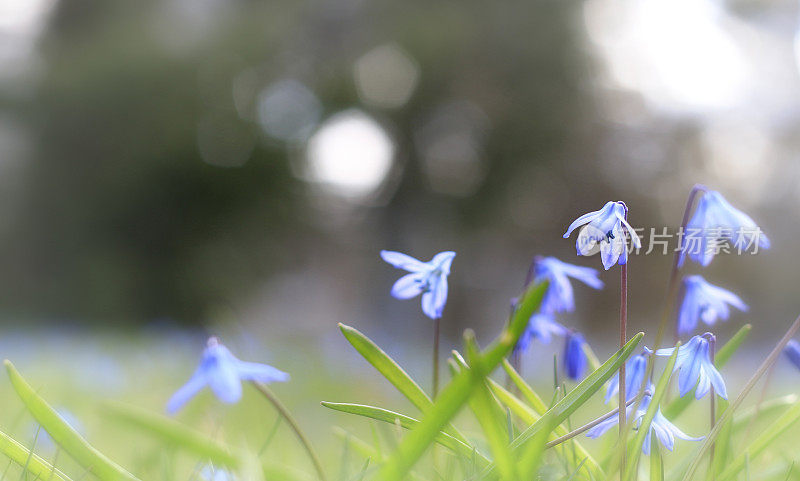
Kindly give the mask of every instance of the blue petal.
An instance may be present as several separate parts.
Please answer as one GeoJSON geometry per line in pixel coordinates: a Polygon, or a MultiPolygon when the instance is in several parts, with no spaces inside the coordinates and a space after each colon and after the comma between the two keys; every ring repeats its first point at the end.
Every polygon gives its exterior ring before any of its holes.
{"type": "Polygon", "coordinates": [[[448,288],[447,279],[444,274],[432,276],[429,281],[430,285],[429,290],[422,295],[422,310],[430,319],[440,319],[447,300],[448,288]]]}
{"type": "Polygon", "coordinates": [[[250,381],[256,381],[264,383],[281,382],[287,382],[291,377],[286,373],[266,364],[238,361],[236,368],[238,372],[238,376],[241,380],[250,381]]]}
{"type": "Polygon", "coordinates": [[[603,209],[592,212],[582,215],[572,222],[563,236],[563,238],[568,238],[575,229],[596,219],[603,213],[603,209]]]}
{"type": "Polygon", "coordinates": [[[447,275],[450,273],[450,270],[453,259],[456,255],[456,253],[452,251],[445,251],[438,254],[436,254],[430,262],[431,265],[434,266],[444,274],[447,275]]]}
{"type": "Polygon", "coordinates": [[[429,268],[427,264],[405,254],[399,252],[393,251],[382,250],[380,254],[383,260],[397,268],[404,269],[413,272],[417,272],[425,270],[429,268]]]}
{"type": "Polygon", "coordinates": [[[800,343],[793,339],[788,342],[784,352],[790,361],[796,368],[800,369],[800,343]]]}
{"type": "Polygon", "coordinates": [[[424,273],[418,273],[414,273],[406,274],[397,281],[395,283],[392,288],[391,293],[392,296],[398,299],[410,299],[422,293],[426,286],[424,273]]]}
{"type": "Polygon", "coordinates": [[[709,361],[704,367],[705,372],[714,388],[716,393],[717,394],[724,399],[727,399],[727,393],[725,384],[723,379],[721,375],[717,369],[709,361]]]}
{"type": "Polygon", "coordinates": [[[188,382],[177,391],[173,395],[167,403],[166,410],[169,414],[174,414],[179,410],[193,397],[202,389],[206,386],[206,380],[202,371],[199,368],[193,375],[188,382]]]}

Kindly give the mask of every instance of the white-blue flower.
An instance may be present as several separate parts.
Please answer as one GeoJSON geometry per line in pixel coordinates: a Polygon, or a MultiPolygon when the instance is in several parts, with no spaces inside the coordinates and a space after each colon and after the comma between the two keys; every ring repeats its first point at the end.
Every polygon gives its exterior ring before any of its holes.
{"type": "Polygon", "coordinates": [[[535,282],[549,281],[548,289],[542,301],[540,312],[551,314],[562,312],[572,312],[575,308],[574,291],[569,278],[574,278],[595,289],[601,289],[604,284],[599,278],[597,270],[587,267],[579,266],[563,262],[553,256],[535,259],[534,266],[535,282]]]}
{"type": "Polygon", "coordinates": [[[410,299],[422,294],[421,304],[423,312],[431,319],[440,319],[447,300],[448,290],[447,278],[449,274],[452,261],[456,253],[449,250],[435,255],[431,261],[423,262],[402,253],[383,250],[381,254],[382,259],[395,267],[409,271],[409,274],[402,277],[393,285],[391,292],[392,296],[398,299],[410,299]]]}
{"type": "Polygon", "coordinates": [[[242,381],[256,381],[265,383],[280,382],[285,382],[289,380],[288,374],[268,365],[242,361],[237,358],[215,337],[211,337],[208,341],[199,365],[190,380],[173,395],[167,405],[167,412],[173,414],[207,385],[218,398],[225,403],[237,403],[242,397],[242,381]]]}
{"type": "Polygon", "coordinates": [[[692,332],[700,320],[709,325],[714,325],[717,320],[727,320],[730,315],[729,305],[733,306],[742,311],[747,311],[748,307],[739,297],[730,291],[711,284],[706,281],[699,275],[686,276],[683,282],[683,298],[678,316],[678,334],[687,334],[692,332]]]}
{"type": "Polygon", "coordinates": [[[731,205],[719,192],[710,190],[705,192],[698,202],[697,207],[690,221],[688,222],[682,242],[682,248],[679,260],[679,267],[683,265],[686,256],[705,267],[709,265],[719,250],[720,241],[729,240],[738,251],[758,247],[766,249],[770,247],[770,242],[768,238],[760,229],[751,217],[731,205]]]}
{"type": "MultiPolygon", "coordinates": [[[[697,385],[695,398],[699,399],[705,396],[713,385],[717,394],[724,399],[727,399],[727,393],[723,378],[712,362],[710,356],[710,345],[709,340],[714,335],[710,333],[693,336],[687,343],[679,347],[675,364],[674,371],[680,370],[679,381],[679,389],[681,398],[697,385]]],[[[655,355],[664,356],[671,356],[675,348],[658,349],[655,355]]]]}
{"type": "Polygon", "coordinates": [[[580,226],[587,225],[581,232],[576,242],[577,255],[589,255],[599,246],[603,265],[606,270],[618,263],[622,265],[626,264],[628,255],[626,233],[630,236],[633,246],[641,249],[641,242],[635,231],[625,219],[626,213],[625,205],[621,202],[610,201],[600,210],[585,214],[576,219],[568,228],[563,237],[568,238],[573,231],[580,226]]]}
{"type": "MultiPolygon", "coordinates": [[[[651,435],[654,433],[661,444],[671,452],[674,448],[675,438],[678,438],[691,441],[700,441],[705,437],[692,437],[684,433],[676,426],[664,417],[659,407],[650,425],[650,429],[645,438],[642,448],[643,454],[650,455],[651,435]]],[[[639,407],[632,417],[632,413],[635,402],[630,405],[626,408],[628,421],[634,424],[638,430],[641,425],[642,419],[645,415],[651,400],[652,394],[647,393],[643,397],[639,407]]],[[[618,424],[619,417],[614,415],[587,431],[587,436],[591,438],[597,438],[618,424]]],[[[651,384],[650,393],[653,389],[651,384]]]]}

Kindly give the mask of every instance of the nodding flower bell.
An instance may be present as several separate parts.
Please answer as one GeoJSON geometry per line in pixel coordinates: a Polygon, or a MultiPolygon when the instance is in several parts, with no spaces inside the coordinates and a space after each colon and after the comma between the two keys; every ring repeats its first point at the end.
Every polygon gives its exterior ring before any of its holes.
{"type": "Polygon", "coordinates": [[[784,349],[784,352],[792,364],[800,370],[800,343],[793,339],[789,341],[784,349]]]}
{"type": "Polygon", "coordinates": [[[575,381],[580,380],[584,374],[588,363],[586,354],[584,350],[586,342],[583,336],[577,332],[569,332],[565,340],[565,345],[563,355],[562,365],[567,377],[575,381]]]}
{"type": "Polygon", "coordinates": [[[622,265],[626,264],[628,256],[626,233],[630,236],[633,246],[641,249],[641,243],[638,236],[626,219],[627,208],[623,202],[610,201],[606,203],[601,210],[585,214],[576,219],[568,228],[563,237],[567,239],[575,229],[586,224],[587,227],[582,230],[576,242],[577,255],[589,255],[599,245],[603,265],[606,270],[618,263],[622,265]]]}
{"type": "Polygon", "coordinates": [[[541,305],[540,311],[549,314],[574,311],[575,307],[574,293],[570,278],[574,278],[595,289],[603,288],[603,282],[599,279],[597,270],[591,268],[565,263],[553,257],[537,257],[534,262],[534,281],[537,283],[547,280],[549,284],[541,305]]]}
{"type": "Polygon", "coordinates": [[[729,305],[746,312],[749,308],[739,297],[730,291],[711,284],[706,281],[699,275],[692,275],[685,278],[683,282],[683,298],[678,316],[678,334],[687,334],[692,332],[698,324],[698,320],[702,320],[707,325],[714,325],[717,320],[727,320],[730,315],[729,305]]]}
{"type": "Polygon", "coordinates": [[[563,336],[567,332],[566,328],[554,320],[553,316],[549,314],[535,313],[530,318],[528,325],[514,348],[514,352],[525,352],[528,348],[533,340],[538,340],[544,344],[549,344],[553,335],[563,336]]]}
{"type": "MultiPolygon", "coordinates": [[[[659,407],[650,425],[650,429],[645,438],[642,446],[642,450],[645,455],[650,455],[651,439],[652,433],[655,433],[660,443],[670,451],[674,449],[675,438],[678,438],[691,441],[700,441],[705,437],[691,437],[683,432],[663,415],[659,407]]],[[[652,398],[653,387],[651,383],[649,391],[645,393],[639,406],[635,413],[632,412],[636,403],[632,403],[627,406],[627,419],[639,428],[648,408],[652,398]]],[[[618,424],[619,420],[619,416],[612,416],[587,431],[587,436],[591,438],[597,438],[618,424]]]]}
{"type": "Polygon", "coordinates": [[[447,279],[455,252],[447,251],[436,254],[430,262],[423,262],[402,253],[383,250],[381,254],[382,259],[393,266],[411,272],[397,280],[391,290],[392,296],[398,299],[411,299],[422,293],[422,310],[431,319],[440,319],[447,300],[448,290],[447,279]]]}
{"type": "Polygon", "coordinates": [[[264,364],[242,361],[237,358],[215,337],[211,337],[208,341],[199,365],[190,380],[173,395],[167,405],[167,412],[171,414],[175,413],[187,402],[206,386],[210,388],[219,400],[225,403],[233,404],[239,401],[242,395],[242,381],[256,381],[264,383],[285,382],[289,380],[288,374],[268,365],[264,364]]]}
{"type": "MultiPolygon", "coordinates": [[[[626,363],[626,373],[625,377],[626,393],[626,403],[635,398],[639,391],[643,386],[646,372],[647,360],[647,356],[653,352],[645,347],[645,351],[641,354],[631,357],[626,363]]],[[[619,390],[619,377],[615,376],[610,379],[604,403],[608,403],[619,390]]]]}
{"type": "Polygon", "coordinates": [[[709,190],[702,195],[692,217],[686,226],[678,266],[682,266],[687,255],[691,259],[705,267],[709,265],[719,250],[719,243],[728,239],[739,252],[758,247],[766,249],[770,247],[770,242],[768,238],[760,229],[753,219],[743,212],[735,208],[717,191],[709,190]]]}
{"type": "MultiPolygon", "coordinates": [[[[696,386],[695,398],[699,399],[705,396],[713,385],[717,394],[724,399],[728,398],[723,378],[710,359],[710,340],[715,339],[713,334],[707,332],[702,335],[697,335],[693,337],[685,344],[679,347],[674,369],[676,371],[680,370],[679,381],[679,389],[681,398],[696,386]]],[[[655,354],[659,356],[671,356],[676,348],[658,349],[655,354]]]]}

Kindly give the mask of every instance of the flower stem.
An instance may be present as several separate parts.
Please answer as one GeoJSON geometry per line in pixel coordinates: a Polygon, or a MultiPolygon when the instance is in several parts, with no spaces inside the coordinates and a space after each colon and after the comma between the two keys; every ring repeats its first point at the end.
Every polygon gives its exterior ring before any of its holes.
{"type": "Polygon", "coordinates": [[[433,388],[433,398],[435,399],[438,393],[439,381],[439,355],[440,333],[440,319],[434,319],[434,336],[433,355],[432,364],[433,374],[432,378],[433,388]]]}
{"type": "MultiPolygon", "coordinates": [[[[684,239],[685,232],[694,202],[698,194],[707,190],[707,187],[701,184],[695,184],[689,194],[685,208],[679,232],[684,233],[679,238],[679,244],[673,255],[673,262],[669,279],[667,293],[654,345],[656,349],[661,347],[661,343],[666,332],[666,328],[678,291],[679,284],[678,282],[680,266],[679,265],[684,239]]],[[[676,326],[675,337],[674,341],[678,340],[677,327],[676,326]]]]}
{"type": "MultiPolygon", "coordinates": [[[[628,295],[628,261],[621,266],[620,289],[620,323],[619,328],[620,348],[624,347],[626,343],[628,295]]],[[[626,409],[618,409],[619,422],[620,444],[622,451],[622,468],[621,479],[624,479],[624,467],[626,464],[626,436],[627,432],[625,428],[626,420],[626,409]]],[[[622,407],[626,405],[625,364],[624,362],[620,365],[618,387],[619,397],[618,406],[622,407]]],[[[628,207],[623,203],[625,210],[625,215],[626,221],[628,216],[628,207]]],[[[627,249],[627,244],[623,248],[627,249]]]]}
{"type": "Polygon", "coordinates": [[[321,481],[326,481],[326,477],[319,458],[312,446],[309,439],[305,435],[292,415],[289,411],[266,385],[256,381],[251,382],[255,387],[275,408],[278,412],[287,422],[296,435],[307,452],[317,472],[318,476],[321,481]]]}
{"type": "MultiPolygon", "coordinates": [[[[714,388],[712,384],[710,391],[710,430],[714,429],[716,421],[716,415],[715,400],[716,396],[714,388]]],[[[715,478],[715,468],[714,464],[715,448],[715,444],[711,444],[709,452],[709,459],[710,479],[713,481],[715,478]]],[[[716,338],[712,335],[709,339],[709,355],[712,366],[715,361],[715,350],[716,338]]]]}

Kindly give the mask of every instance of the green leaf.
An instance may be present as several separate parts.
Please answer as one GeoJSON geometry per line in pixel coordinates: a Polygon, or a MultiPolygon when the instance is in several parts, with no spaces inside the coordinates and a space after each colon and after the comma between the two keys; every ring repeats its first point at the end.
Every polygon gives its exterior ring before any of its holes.
{"type": "Polygon", "coordinates": [[[800,401],[789,408],[764,431],[755,439],[737,456],[733,460],[722,473],[719,478],[719,481],[727,481],[734,478],[745,466],[745,461],[754,459],[760,454],[783,433],[794,425],[800,418],[800,401]]]}
{"type": "MultiPolygon", "coordinates": [[[[484,381],[476,390],[475,394],[470,398],[469,403],[472,410],[482,429],[503,479],[510,481],[519,480],[519,474],[509,446],[508,433],[502,422],[502,412],[498,412],[499,406],[497,400],[493,398],[484,381]]],[[[469,330],[465,338],[466,348],[472,367],[465,366],[465,369],[473,369],[478,370],[478,375],[485,378],[487,374],[482,368],[482,364],[479,360],[480,356],[476,341],[469,330]]]]}
{"type": "MultiPolygon", "coordinates": [[[[376,344],[361,332],[354,328],[340,323],[339,327],[344,336],[357,351],[384,377],[419,410],[424,413],[432,407],[433,403],[429,396],[424,391],[408,374],[404,369],[376,344]]],[[[443,430],[463,442],[469,444],[466,438],[454,426],[450,425],[443,430]]]]}
{"type": "Polygon", "coordinates": [[[116,403],[105,404],[103,411],[110,421],[125,423],[140,429],[152,435],[166,444],[188,451],[203,459],[207,459],[217,464],[236,470],[242,466],[242,460],[231,451],[227,446],[204,435],[170,418],[133,406],[116,403]]]}
{"type": "Polygon", "coordinates": [[[628,453],[628,459],[626,467],[627,480],[633,480],[638,470],[638,465],[645,439],[650,431],[651,423],[659,409],[661,403],[668,388],[675,364],[680,346],[678,341],[672,354],[669,358],[662,374],[659,379],[647,410],[640,424],[631,449],[628,453]]]}
{"type": "Polygon", "coordinates": [[[19,397],[36,420],[48,433],[54,441],[80,465],[104,481],[128,481],[139,479],[112,461],[88,443],[80,434],[61,418],[59,414],[38,395],[19,373],[10,361],[6,360],[4,362],[13,387],[19,397]]]}
{"type": "MultiPolygon", "coordinates": [[[[376,479],[380,481],[402,481],[441,430],[454,417],[485,378],[479,375],[473,370],[458,373],[442,390],[437,400],[416,428],[409,433],[401,442],[396,451],[378,473],[376,479]]],[[[531,316],[539,306],[547,286],[546,282],[530,287],[523,296],[512,316],[509,324],[495,341],[480,354],[479,358],[486,372],[491,372],[513,348],[526,327],[531,316]]]]}
{"type": "Polygon", "coordinates": [[[659,443],[656,436],[651,436],[650,458],[650,474],[649,481],[664,481],[664,473],[663,460],[659,443]]]}
{"type": "Polygon", "coordinates": [[[522,377],[506,359],[504,359],[502,365],[507,374],[511,380],[531,407],[540,415],[544,414],[548,410],[547,406],[530,385],[526,383],[522,377]]]}
{"type": "MultiPolygon", "coordinates": [[[[715,360],[714,364],[718,368],[724,367],[733,355],[747,338],[751,330],[752,325],[746,324],[740,328],[734,336],[718,350],[715,356],[715,360]]],[[[685,411],[695,398],[695,387],[686,395],[678,398],[669,403],[663,410],[663,412],[667,418],[672,419],[676,418],[685,411]]]]}
{"type": "Polygon", "coordinates": [[[0,430],[0,451],[12,461],[22,467],[38,479],[58,481],[71,481],[68,476],[37,455],[31,452],[24,446],[0,430]]]}
{"type": "MultiPolygon", "coordinates": [[[[397,423],[402,427],[406,429],[412,429],[418,426],[420,421],[411,417],[392,411],[382,408],[365,405],[346,403],[323,402],[320,404],[330,409],[381,421],[393,425],[397,423]]],[[[472,457],[474,451],[473,447],[443,432],[434,438],[435,442],[468,459],[472,457]]],[[[479,463],[483,466],[487,465],[490,461],[481,453],[476,453],[478,457],[479,463]]]]}

